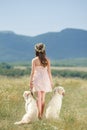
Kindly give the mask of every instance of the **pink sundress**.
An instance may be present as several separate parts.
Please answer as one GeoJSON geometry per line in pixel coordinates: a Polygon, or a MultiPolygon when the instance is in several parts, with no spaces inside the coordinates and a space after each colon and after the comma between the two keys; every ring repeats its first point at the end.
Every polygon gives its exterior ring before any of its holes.
{"type": "Polygon", "coordinates": [[[35,70],[33,78],[33,91],[38,91],[51,92],[52,90],[52,89],[49,77],[47,69],[47,67],[40,66],[37,66],[36,65],[35,70]]]}

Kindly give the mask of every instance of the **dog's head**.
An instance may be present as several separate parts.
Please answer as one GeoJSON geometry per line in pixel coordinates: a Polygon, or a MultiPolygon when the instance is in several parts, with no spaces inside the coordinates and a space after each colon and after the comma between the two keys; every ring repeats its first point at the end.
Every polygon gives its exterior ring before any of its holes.
{"type": "Polygon", "coordinates": [[[63,87],[61,86],[56,87],[54,89],[54,93],[59,93],[59,94],[64,96],[65,95],[65,91],[63,87]]]}
{"type": "Polygon", "coordinates": [[[23,96],[25,100],[25,101],[29,99],[29,97],[31,97],[32,96],[31,91],[24,91],[23,96]]]}

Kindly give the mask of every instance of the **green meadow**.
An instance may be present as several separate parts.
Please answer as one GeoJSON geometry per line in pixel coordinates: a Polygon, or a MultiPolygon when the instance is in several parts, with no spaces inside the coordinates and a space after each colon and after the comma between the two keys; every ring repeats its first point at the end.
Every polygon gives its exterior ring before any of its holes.
{"type": "MultiPolygon", "coordinates": [[[[20,125],[19,126],[15,125],[14,124],[15,121],[19,121],[25,113],[25,107],[24,109],[25,102],[22,95],[25,90],[29,90],[29,76],[13,77],[4,76],[0,76],[0,130],[87,130],[87,81],[86,79],[76,78],[67,78],[55,76],[53,79],[54,87],[61,85],[64,87],[66,92],[64,97],[63,100],[62,108],[60,114],[60,119],[58,120],[46,120],[44,115],[43,120],[39,120],[30,124],[20,125]]],[[[46,101],[45,110],[46,108],[46,107],[53,94],[54,93],[47,93],[46,96],[46,101]]]]}

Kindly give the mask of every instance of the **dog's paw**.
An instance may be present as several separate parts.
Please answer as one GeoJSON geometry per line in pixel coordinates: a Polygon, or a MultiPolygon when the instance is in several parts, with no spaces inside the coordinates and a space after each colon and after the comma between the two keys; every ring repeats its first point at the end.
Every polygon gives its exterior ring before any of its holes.
{"type": "Polygon", "coordinates": [[[23,123],[20,121],[18,122],[13,123],[16,125],[21,125],[23,123]]]}

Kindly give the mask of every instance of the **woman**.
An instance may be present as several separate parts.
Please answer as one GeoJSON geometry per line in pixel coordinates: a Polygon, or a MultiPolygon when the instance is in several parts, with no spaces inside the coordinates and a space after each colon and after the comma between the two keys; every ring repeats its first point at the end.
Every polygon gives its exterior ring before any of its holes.
{"type": "Polygon", "coordinates": [[[50,66],[50,61],[46,56],[45,45],[43,43],[39,43],[35,45],[35,47],[36,57],[32,59],[32,67],[30,79],[30,87],[32,92],[36,92],[37,94],[37,100],[38,114],[38,118],[41,119],[44,111],[45,101],[45,93],[47,92],[51,92],[52,90],[52,78],[50,66]]]}

